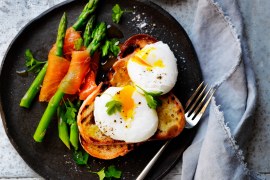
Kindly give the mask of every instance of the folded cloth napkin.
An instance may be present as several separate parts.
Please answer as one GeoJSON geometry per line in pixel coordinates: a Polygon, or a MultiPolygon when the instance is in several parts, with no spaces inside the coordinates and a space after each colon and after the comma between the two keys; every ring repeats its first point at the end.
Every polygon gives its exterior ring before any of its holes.
{"type": "Polygon", "coordinates": [[[253,121],[252,116],[255,108],[256,100],[256,93],[255,80],[246,46],[246,41],[243,32],[243,25],[239,8],[235,0],[199,0],[196,12],[191,38],[199,59],[200,64],[205,82],[217,88],[215,95],[211,102],[209,110],[204,116],[199,125],[199,129],[190,147],[183,153],[182,176],[182,180],[197,179],[260,179],[264,177],[249,170],[244,160],[244,153],[241,149],[245,149],[251,134],[253,121]]]}

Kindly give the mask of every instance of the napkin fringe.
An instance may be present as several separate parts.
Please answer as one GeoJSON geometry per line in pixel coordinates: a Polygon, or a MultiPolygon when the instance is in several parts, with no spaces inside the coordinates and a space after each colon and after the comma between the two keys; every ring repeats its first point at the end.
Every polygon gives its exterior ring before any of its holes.
{"type": "Polygon", "coordinates": [[[226,125],[229,123],[225,123],[224,114],[221,110],[220,112],[220,105],[216,105],[216,101],[214,96],[211,101],[211,104],[213,108],[214,112],[217,117],[218,121],[220,125],[224,131],[225,135],[228,137],[230,145],[235,152],[235,154],[238,160],[243,168],[245,173],[255,179],[267,179],[262,175],[260,174],[249,169],[248,170],[247,164],[245,161],[245,156],[244,158],[243,152],[239,147],[239,145],[237,145],[237,142],[231,133],[230,128],[226,125]]]}
{"type": "Polygon", "coordinates": [[[229,123],[225,123],[224,114],[221,110],[220,112],[220,105],[216,105],[216,101],[215,98],[212,98],[211,102],[214,112],[217,117],[218,121],[220,125],[224,131],[229,140],[229,142],[231,146],[235,152],[235,154],[238,160],[243,167],[245,172],[248,173],[249,171],[247,167],[247,163],[245,162],[245,158],[243,154],[243,152],[239,147],[239,145],[237,145],[237,141],[236,141],[231,133],[230,129],[227,124],[229,123]]]}
{"type": "Polygon", "coordinates": [[[240,35],[238,34],[236,29],[232,22],[230,17],[226,16],[219,3],[214,0],[208,0],[209,3],[214,6],[214,7],[220,15],[228,25],[230,28],[231,32],[233,36],[236,41],[237,45],[240,50],[240,55],[239,53],[238,60],[237,59],[236,63],[228,72],[223,78],[214,84],[213,85],[214,88],[217,88],[222,85],[222,83],[229,79],[234,73],[238,68],[240,65],[242,61],[242,55],[241,44],[240,35]]]}
{"type": "MultiPolygon", "coordinates": [[[[220,110],[220,106],[216,106],[216,102],[214,97],[212,100],[212,102],[215,114],[217,115],[218,121],[225,133],[229,140],[229,142],[232,148],[235,152],[235,154],[241,166],[242,166],[245,173],[254,179],[267,179],[263,175],[253,171],[248,168],[245,159],[243,152],[237,143],[237,142],[231,133],[231,131],[224,119],[224,113],[220,110]]],[[[230,17],[225,15],[225,13],[219,3],[214,0],[208,0],[210,4],[214,6],[217,10],[217,11],[228,25],[230,28],[232,34],[237,44],[237,45],[240,49],[240,53],[238,59],[236,63],[224,77],[213,86],[217,88],[224,82],[229,79],[243,62],[242,54],[243,50],[249,54],[249,50],[246,44],[242,44],[241,42],[240,35],[238,34],[236,29],[232,22],[230,17]]]]}

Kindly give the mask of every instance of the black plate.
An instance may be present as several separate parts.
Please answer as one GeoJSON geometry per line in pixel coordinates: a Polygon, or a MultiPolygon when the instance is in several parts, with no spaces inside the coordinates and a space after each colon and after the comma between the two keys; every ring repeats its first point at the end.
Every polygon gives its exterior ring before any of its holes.
{"type": "MultiPolygon", "coordinates": [[[[15,148],[28,165],[45,178],[58,179],[78,179],[76,178],[88,179],[97,178],[97,176],[89,173],[85,167],[80,167],[73,162],[70,151],[59,141],[57,134],[57,119],[53,120],[47,132],[45,139],[43,143],[35,143],[32,136],[46,106],[47,105],[35,101],[30,109],[19,108],[19,102],[34,78],[32,74],[27,77],[18,76],[15,71],[24,68],[24,51],[29,47],[37,58],[45,60],[48,52],[55,40],[58,23],[64,11],[68,13],[69,25],[73,23],[87,1],[76,1],[65,2],[47,11],[28,24],[16,37],[11,44],[7,52],[3,61],[0,79],[0,89],[1,115],[6,132],[11,142],[15,148]]],[[[194,49],[187,35],[184,30],[175,19],[157,5],[148,1],[120,0],[104,0],[98,11],[99,19],[111,24],[111,8],[118,2],[122,8],[133,11],[129,13],[125,13],[121,22],[118,26],[123,32],[124,36],[123,41],[134,34],[141,33],[147,33],[166,43],[168,43],[178,60],[179,78],[175,89],[175,93],[184,104],[194,89],[202,79],[200,69],[194,49]]],[[[97,171],[105,166],[114,165],[123,171],[123,178],[128,179],[134,179],[141,171],[161,146],[163,142],[152,142],[141,146],[127,155],[110,161],[105,161],[93,158],[88,159],[92,171],[97,171]]],[[[182,155],[183,151],[188,147],[194,136],[196,129],[186,130],[172,142],[160,160],[152,170],[147,179],[158,179],[164,176],[173,166],[182,155]]]]}

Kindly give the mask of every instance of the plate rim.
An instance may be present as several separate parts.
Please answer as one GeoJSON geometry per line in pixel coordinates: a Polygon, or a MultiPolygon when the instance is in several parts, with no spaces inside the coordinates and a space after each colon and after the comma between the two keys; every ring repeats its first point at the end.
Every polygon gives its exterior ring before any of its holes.
{"type": "MultiPolygon", "coordinates": [[[[13,46],[15,42],[22,33],[34,23],[38,21],[46,15],[57,9],[70,3],[72,3],[76,1],[77,0],[67,0],[55,5],[44,11],[35,17],[22,27],[12,40],[8,46],[3,57],[0,67],[0,80],[2,76],[2,74],[3,68],[8,54],[10,50],[13,46]]],[[[185,37],[188,42],[193,53],[196,65],[198,68],[199,75],[199,79],[202,80],[203,78],[201,69],[195,49],[187,33],[180,23],[167,11],[157,4],[151,1],[145,0],[133,0],[148,5],[152,8],[159,11],[160,13],[171,21],[174,21],[182,31],[185,37]]],[[[27,161],[25,156],[16,143],[10,133],[10,129],[8,127],[7,122],[3,108],[3,103],[2,96],[0,96],[0,113],[2,120],[3,126],[6,134],[9,140],[16,151],[27,165],[40,176],[44,178],[46,178],[46,173],[42,171],[41,171],[37,168],[33,167],[31,163],[27,161]]],[[[181,157],[182,157],[183,153],[180,153],[166,170],[160,173],[157,179],[161,179],[162,178],[169,173],[170,170],[174,167],[181,157]]],[[[2,81],[0,81],[0,86],[4,84],[2,81]]]]}

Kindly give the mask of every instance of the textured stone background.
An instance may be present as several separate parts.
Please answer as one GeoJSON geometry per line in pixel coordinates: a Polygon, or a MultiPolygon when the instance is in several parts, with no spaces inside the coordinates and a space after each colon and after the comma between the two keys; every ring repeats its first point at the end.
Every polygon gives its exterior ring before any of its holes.
{"type": "MultiPolygon", "coordinates": [[[[267,41],[270,36],[270,10],[270,0],[248,0],[242,1],[238,0],[244,19],[246,32],[248,39],[251,54],[256,77],[259,95],[258,106],[256,113],[256,122],[254,125],[253,137],[247,150],[247,159],[248,167],[266,175],[267,179],[270,179],[270,123],[269,119],[270,115],[270,72],[268,68],[270,68],[270,62],[268,58],[270,57],[270,43],[267,41]]],[[[0,0],[0,62],[1,62],[8,46],[19,30],[23,27],[32,19],[44,11],[58,3],[63,2],[63,0],[0,0]]],[[[27,166],[11,145],[4,131],[2,123],[0,123],[0,178],[24,178],[39,179],[40,177],[27,166]]],[[[190,34],[195,11],[196,10],[197,0],[152,0],[171,13],[182,25],[189,35],[190,34]]],[[[179,162],[175,168],[167,175],[165,179],[179,179],[181,171],[181,162],[179,162]]]]}

